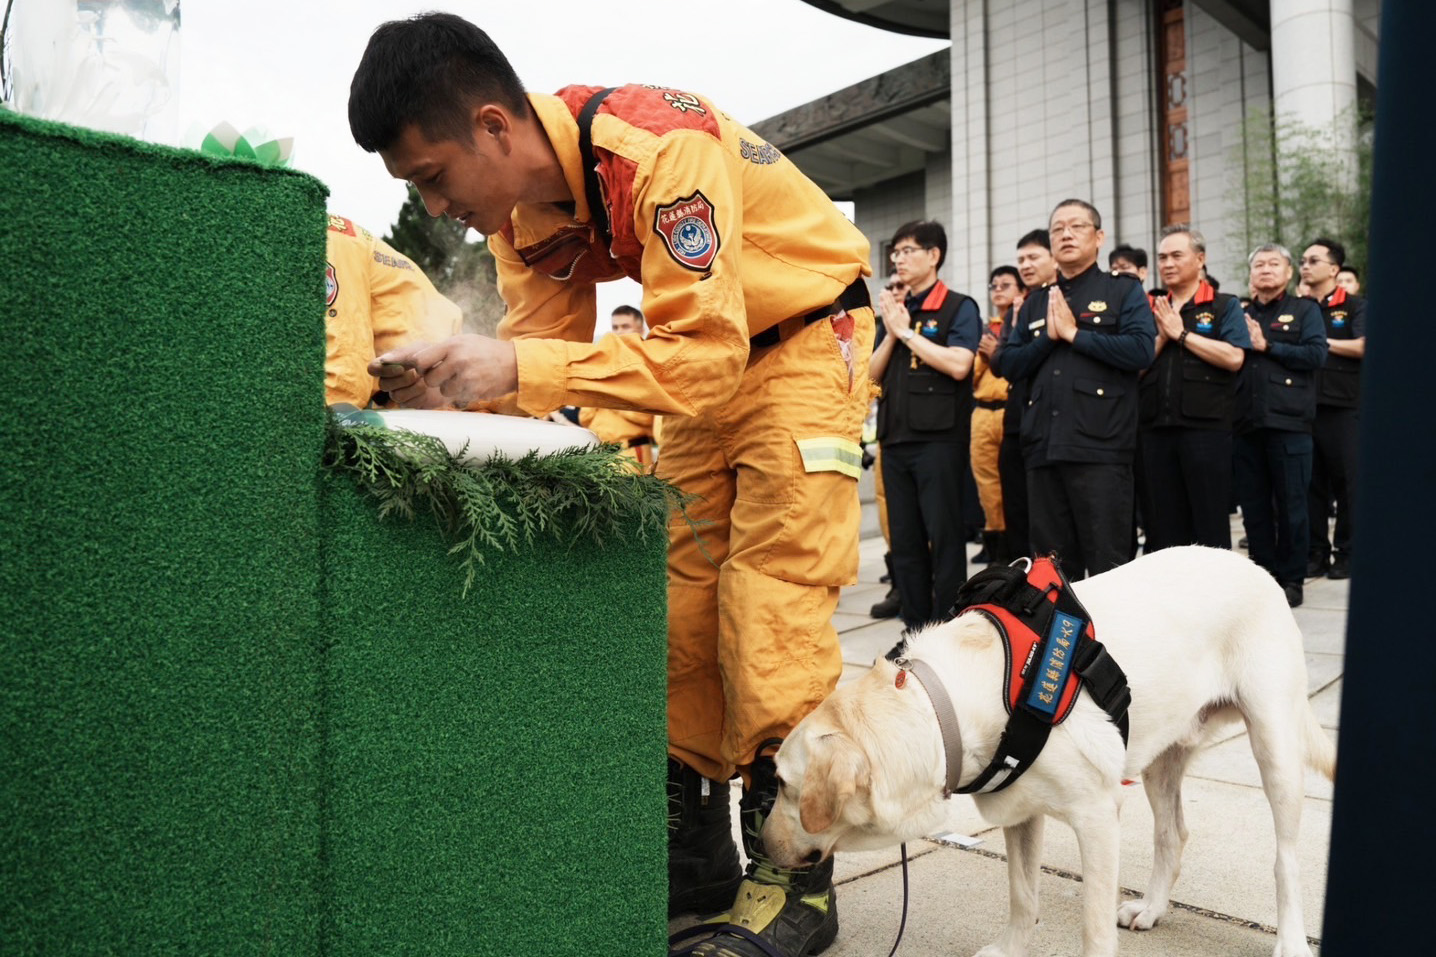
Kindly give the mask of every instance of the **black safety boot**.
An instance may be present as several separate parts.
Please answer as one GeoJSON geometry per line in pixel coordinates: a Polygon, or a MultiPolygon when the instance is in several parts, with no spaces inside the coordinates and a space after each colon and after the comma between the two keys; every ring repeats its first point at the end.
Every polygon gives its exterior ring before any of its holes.
{"type": "MultiPolygon", "coordinates": [[[[897,617],[901,611],[901,604],[899,594],[896,586],[892,585],[883,599],[873,605],[870,610],[870,617],[876,619],[886,619],[897,617]]],[[[891,581],[892,571],[892,553],[886,553],[884,558],[888,573],[881,581],[891,581]]]]}
{"type": "Polygon", "coordinates": [[[727,782],[712,781],[670,757],[668,761],[668,834],[669,918],[688,913],[711,914],[731,905],[743,874],[731,832],[730,788],[727,782]]]}
{"type": "Polygon", "coordinates": [[[1011,560],[1007,555],[1006,533],[1002,531],[993,531],[986,530],[983,532],[984,546],[983,550],[987,556],[987,567],[1005,566],[1011,560]]]}
{"type": "Polygon", "coordinates": [[[760,755],[751,768],[752,785],[743,792],[740,811],[743,845],[751,861],[730,910],[675,937],[671,956],[718,957],[808,957],[825,951],[837,935],[838,923],[831,857],[816,866],[792,869],[778,867],[764,854],[760,834],[778,793],[774,758],[760,755]]]}

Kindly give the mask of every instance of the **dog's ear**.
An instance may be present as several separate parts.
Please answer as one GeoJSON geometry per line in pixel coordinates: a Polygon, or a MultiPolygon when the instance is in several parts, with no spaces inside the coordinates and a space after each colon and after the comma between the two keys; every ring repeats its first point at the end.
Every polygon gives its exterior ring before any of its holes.
{"type": "Polygon", "coordinates": [[[844,735],[830,733],[821,736],[814,742],[803,780],[799,811],[801,825],[808,834],[817,834],[829,828],[838,817],[846,803],[866,780],[866,763],[856,744],[844,735]]]}

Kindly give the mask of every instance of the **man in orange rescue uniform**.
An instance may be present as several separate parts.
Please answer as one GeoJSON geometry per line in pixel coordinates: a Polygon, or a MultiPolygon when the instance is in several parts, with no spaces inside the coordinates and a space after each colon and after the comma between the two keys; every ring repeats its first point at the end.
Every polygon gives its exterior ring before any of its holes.
{"type": "Polygon", "coordinates": [[[665,417],[659,474],[697,496],[706,554],[681,518],[671,525],[669,561],[669,913],[721,911],[681,953],[761,957],[818,953],[838,932],[831,860],[795,871],[776,868],[763,852],[759,832],[778,789],[772,756],[780,740],[835,687],[843,663],[832,619],[841,585],[854,582],[857,573],[859,436],[869,399],[868,363],[875,325],[866,287],[870,245],[824,194],[776,149],[695,93],[658,87],[567,87],[554,96],[526,94],[506,59],[483,31],[452,15],[432,14],[381,26],[371,38],[351,85],[350,125],[359,146],[380,153],[391,175],[414,183],[432,215],[449,215],[488,236],[507,308],[497,339],[464,334],[423,349],[399,349],[375,360],[406,367],[381,383],[402,402],[435,387],[461,407],[484,401],[538,416],[565,404],[649,411],[665,417]],[[626,276],[642,282],[650,335],[593,338],[596,282],[626,276]],[[736,773],[743,777],[742,835],[751,862],[742,873],[731,837],[726,782],[736,773]]]}
{"type": "MultiPolygon", "coordinates": [[[[618,444],[622,450],[621,454],[632,459],[643,469],[650,469],[654,463],[656,417],[651,413],[630,410],[588,407],[579,410],[579,424],[593,432],[602,442],[618,444]]],[[[640,310],[630,305],[618,305],[611,314],[611,335],[635,334],[641,339],[644,333],[644,318],[640,310]]]]}
{"type": "Polygon", "coordinates": [[[417,265],[362,227],[346,218],[330,214],[326,236],[326,348],[325,381],[326,404],[349,403],[361,409],[369,405],[380,386],[367,367],[377,354],[413,342],[433,342],[459,333],[462,323],[461,309],[439,293],[417,265]]]}

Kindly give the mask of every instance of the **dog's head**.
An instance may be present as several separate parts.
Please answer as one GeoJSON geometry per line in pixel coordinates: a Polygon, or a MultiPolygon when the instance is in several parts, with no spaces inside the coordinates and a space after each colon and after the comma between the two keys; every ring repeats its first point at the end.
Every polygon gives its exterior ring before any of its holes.
{"type": "Polygon", "coordinates": [[[873,850],[920,837],[944,817],[940,784],[941,754],[913,742],[912,725],[921,719],[913,714],[909,703],[888,692],[897,669],[882,661],[871,674],[836,691],[793,730],[776,755],[780,791],[762,832],[764,849],[777,866],[791,867],[820,862],[835,851],[873,850]]]}

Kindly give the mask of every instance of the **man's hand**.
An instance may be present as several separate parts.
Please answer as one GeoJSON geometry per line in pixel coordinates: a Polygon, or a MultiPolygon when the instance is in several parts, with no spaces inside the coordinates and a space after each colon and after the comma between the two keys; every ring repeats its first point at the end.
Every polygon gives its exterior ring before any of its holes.
{"type": "Polygon", "coordinates": [[[987,359],[990,360],[998,345],[999,340],[996,335],[992,333],[990,329],[985,329],[980,340],[978,347],[978,352],[987,359]]]}
{"type": "Polygon", "coordinates": [[[1178,339],[1184,330],[1180,316],[1165,296],[1155,298],[1154,305],[1154,315],[1159,333],[1169,339],[1174,340],[1178,339]]]}
{"type": "Polygon", "coordinates": [[[1246,321],[1253,349],[1259,352],[1263,352],[1267,351],[1268,344],[1261,325],[1254,320],[1248,315],[1246,321]]]}
{"type": "Polygon", "coordinates": [[[1070,343],[1074,340],[1077,330],[1076,320],[1059,288],[1054,285],[1049,291],[1046,330],[1049,338],[1070,343]]]}
{"type": "Polygon", "coordinates": [[[380,386],[397,402],[406,407],[435,407],[420,404],[433,401],[432,392],[437,391],[446,401],[459,408],[464,408],[477,401],[496,398],[515,391],[518,386],[516,354],[513,344],[474,334],[465,334],[452,337],[436,344],[416,344],[393,350],[375,358],[369,365],[370,373],[380,377],[380,386]]]}
{"type": "Polygon", "coordinates": [[[890,291],[885,289],[880,292],[879,305],[885,327],[889,335],[896,337],[901,341],[901,333],[910,328],[912,323],[911,318],[904,304],[897,299],[890,291]]]}

